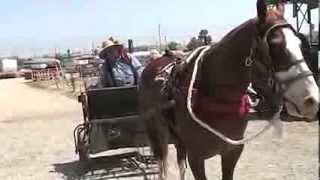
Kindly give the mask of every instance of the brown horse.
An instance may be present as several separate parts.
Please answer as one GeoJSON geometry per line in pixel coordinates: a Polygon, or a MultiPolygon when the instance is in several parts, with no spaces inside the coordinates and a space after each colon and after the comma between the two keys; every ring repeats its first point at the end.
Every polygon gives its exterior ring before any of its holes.
{"type": "MultiPolygon", "coordinates": [[[[267,69],[266,73],[271,77],[278,86],[277,91],[292,108],[288,110],[310,119],[316,115],[319,103],[319,90],[307,66],[302,58],[299,41],[290,25],[283,19],[284,7],[280,2],[274,7],[268,8],[264,0],[258,0],[257,5],[258,17],[247,21],[230,32],[218,43],[209,47],[201,47],[194,51],[183,64],[171,66],[173,59],[169,57],[162,57],[150,63],[143,72],[139,86],[141,98],[141,112],[149,115],[145,119],[148,134],[152,150],[160,165],[160,179],[166,179],[166,172],[169,137],[172,136],[177,150],[177,157],[181,179],[184,180],[185,166],[185,159],[187,158],[195,180],[206,180],[204,160],[221,154],[222,164],[222,180],[232,180],[235,167],[244,147],[243,142],[229,141],[212,133],[214,129],[230,139],[239,140],[243,138],[247,125],[246,118],[248,103],[247,89],[250,83],[259,81],[252,76],[253,62],[258,61],[263,68],[267,69]],[[172,68],[168,82],[164,79],[158,78],[163,71],[168,69],[172,68]],[[151,116],[149,112],[153,112],[151,116]]],[[[261,81],[267,87],[269,81],[261,81]]]]}

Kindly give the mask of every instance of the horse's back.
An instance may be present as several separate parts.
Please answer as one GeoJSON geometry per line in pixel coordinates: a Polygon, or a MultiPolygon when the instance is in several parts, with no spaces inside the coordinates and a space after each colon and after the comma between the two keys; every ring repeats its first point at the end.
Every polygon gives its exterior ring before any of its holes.
{"type": "Polygon", "coordinates": [[[143,73],[142,71],[141,80],[141,85],[145,86],[152,85],[154,82],[155,78],[159,73],[162,69],[164,67],[172,62],[172,59],[168,57],[163,56],[158,58],[152,61],[145,67],[143,73]]]}

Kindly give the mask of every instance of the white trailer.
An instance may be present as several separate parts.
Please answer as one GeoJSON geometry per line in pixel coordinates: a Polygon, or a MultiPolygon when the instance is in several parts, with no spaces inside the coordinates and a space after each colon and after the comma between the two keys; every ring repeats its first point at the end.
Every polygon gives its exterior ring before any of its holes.
{"type": "Polygon", "coordinates": [[[5,58],[0,60],[0,78],[9,78],[16,77],[18,70],[18,64],[17,59],[11,59],[5,58]]]}

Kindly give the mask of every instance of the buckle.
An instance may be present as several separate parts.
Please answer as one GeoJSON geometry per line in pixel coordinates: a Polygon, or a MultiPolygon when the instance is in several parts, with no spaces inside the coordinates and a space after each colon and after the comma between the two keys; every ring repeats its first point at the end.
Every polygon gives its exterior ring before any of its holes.
{"type": "Polygon", "coordinates": [[[253,61],[251,57],[252,56],[250,56],[246,58],[245,63],[246,68],[247,67],[251,67],[253,63],[253,61]]]}
{"type": "Polygon", "coordinates": [[[270,77],[269,79],[268,77],[268,85],[271,87],[273,87],[274,83],[274,79],[270,77]]]}

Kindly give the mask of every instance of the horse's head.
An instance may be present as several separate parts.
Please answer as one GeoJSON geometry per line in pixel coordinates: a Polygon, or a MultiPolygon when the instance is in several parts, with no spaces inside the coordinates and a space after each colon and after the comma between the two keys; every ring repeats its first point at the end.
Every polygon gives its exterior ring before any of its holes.
{"type": "Polygon", "coordinates": [[[294,29],[288,24],[284,18],[284,5],[281,0],[278,0],[277,4],[269,7],[264,0],[257,0],[258,22],[258,27],[261,38],[260,49],[263,49],[264,58],[257,58],[257,60],[267,68],[272,74],[277,87],[277,91],[284,97],[285,103],[289,114],[292,115],[311,119],[315,117],[319,107],[319,89],[305,61],[304,60],[300,46],[301,42],[298,37],[294,29]]]}

